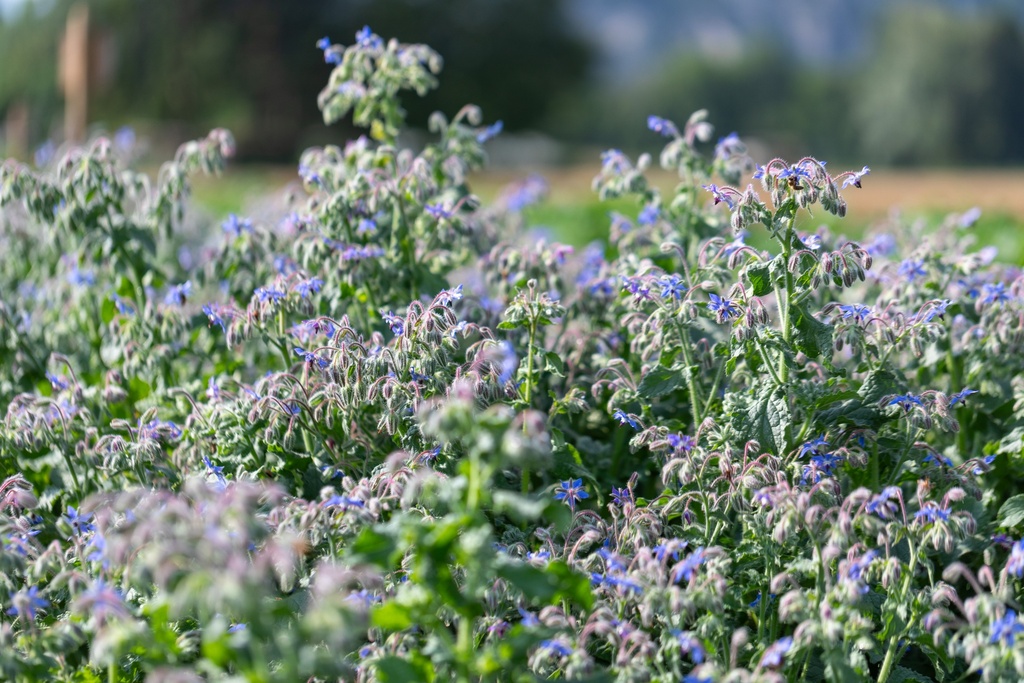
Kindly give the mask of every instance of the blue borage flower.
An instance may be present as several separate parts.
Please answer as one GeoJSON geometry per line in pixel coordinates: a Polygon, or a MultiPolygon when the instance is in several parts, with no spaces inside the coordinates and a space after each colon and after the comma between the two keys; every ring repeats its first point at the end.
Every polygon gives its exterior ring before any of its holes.
{"type": "Polygon", "coordinates": [[[311,367],[315,366],[321,369],[327,368],[330,364],[329,360],[318,355],[315,352],[309,351],[301,347],[296,346],[293,350],[295,354],[302,357],[307,365],[311,367]]]}
{"type": "Polygon", "coordinates": [[[1010,550],[1011,551],[1005,567],[1007,572],[1018,578],[1024,577],[1024,538],[1012,543],[1010,550]]]}
{"type": "Polygon", "coordinates": [[[437,221],[451,219],[453,214],[450,209],[447,208],[440,204],[426,204],[424,210],[437,221]]]}
{"type": "Polygon", "coordinates": [[[570,509],[574,512],[576,503],[590,497],[586,491],[581,478],[572,480],[567,480],[560,482],[559,486],[555,489],[555,499],[562,501],[568,505],[570,509]]]}
{"type": "Polygon", "coordinates": [[[715,146],[714,155],[716,159],[725,160],[732,157],[746,153],[746,147],[742,142],[739,136],[735,131],[719,139],[715,146]]]}
{"type": "Polygon", "coordinates": [[[554,640],[551,639],[540,642],[539,649],[553,654],[559,657],[567,657],[571,655],[573,651],[570,647],[559,640],[554,640]]]}
{"type": "Polygon", "coordinates": [[[512,343],[504,339],[498,346],[497,366],[499,373],[498,380],[498,384],[503,386],[513,379],[520,363],[512,343]]]}
{"type": "Polygon", "coordinates": [[[616,409],[611,417],[619,421],[620,425],[628,425],[635,430],[641,429],[638,423],[631,414],[626,413],[620,409],[616,409]]]}
{"type": "Polygon", "coordinates": [[[676,452],[680,452],[689,453],[696,446],[696,440],[691,436],[683,434],[674,433],[670,433],[666,436],[666,440],[671,448],[676,452]]]}
{"type": "Polygon", "coordinates": [[[478,144],[483,144],[492,139],[501,133],[503,129],[503,120],[497,120],[496,122],[477,133],[476,140],[478,144]]]}
{"type": "Polygon", "coordinates": [[[637,218],[638,225],[652,225],[657,222],[657,221],[660,216],[660,209],[654,205],[648,204],[642,209],[637,218]]]}
{"type": "Polygon", "coordinates": [[[95,531],[96,527],[90,521],[92,518],[92,513],[79,513],[74,506],[69,506],[65,515],[65,519],[71,527],[75,535],[80,536],[89,532],[95,531]]]}
{"type": "Polygon", "coordinates": [[[909,412],[913,406],[923,406],[923,403],[918,396],[911,394],[895,395],[886,405],[899,405],[905,412],[909,412]]]}
{"type": "Polygon", "coordinates": [[[741,311],[732,300],[721,297],[714,293],[709,293],[710,300],[706,305],[709,311],[715,314],[716,320],[720,323],[728,322],[732,318],[741,316],[741,311]]]}
{"type": "Polygon", "coordinates": [[[311,294],[319,292],[323,285],[323,280],[320,278],[314,277],[299,282],[293,287],[293,291],[297,292],[303,299],[308,298],[311,294]]]}
{"type": "Polygon", "coordinates": [[[843,178],[842,189],[845,189],[852,185],[857,188],[862,188],[862,179],[870,173],[869,167],[865,165],[860,171],[853,171],[842,174],[838,177],[843,178]]]}
{"type": "Polygon", "coordinates": [[[663,299],[671,298],[679,301],[685,294],[687,290],[680,276],[676,274],[666,274],[661,277],[659,281],[662,287],[660,295],[663,299]]]}
{"type": "Polygon", "coordinates": [[[178,439],[183,435],[181,430],[173,421],[163,421],[158,419],[154,419],[147,423],[143,424],[140,419],[137,425],[136,433],[139,439],[146,439],[159,440],[170,439],[174,440],[178,439]]]}
{"type": "Polygon", "coordinates": [[[679,131],[676,125],[669,120],[655,115],[650,115],[647,120],[647,125],[648,129],[664,137],[680,137],[679,131]]]}
{"type": "Polygon", "coordinates": [[[16,592],[9,593],[12,606],[6,610],[6,614],[16,616],[25,621],[34,622],[37,616],[38,611],[46,608],[50,606],[50,602],[46,599],[39,595],[39,589],[36,585],[16,592]]]}
{"type": "Polygon", "coordinates": [[[208,317],[208,326],[216,325],[220,326],[223,332],[227,333],[227,321],[224,316],[227,311],[217,304],[211,303],[203,306],[202,309],[203,313],[208,317]]]}
{"type": "Polygon", "coordinates": [[[690,657],[691,661],[697,664],[703,663],[706,657],[706,652],[702,642],[689,631],[682,631],[678,629],[670,629],[670,634],[674,636],[679,644],[682,652],[690,657]]]}
{"type": "Polygon", "coordinates": [[[852,319],[861,325],[868,317],[872,315],[872,311],[870,307],[860,304],[844,304],[837,307],[840,312],[841,319],[852,319]]]}
{"type": "Polygon", "coordinates": [[[617,505],[621,507],[634,502],[633,493],[631,489],[627,487],[613,487],[611,494],[613,504],[617,505]]]}
{"type": "Polygon", "coordinates": [[[820,455],[827,450],[829,444],[825,439],[823,434],[803,444],[800,449],[799,456],[802,457],[809,455],[820,455]]]}
{"type": "Polygon", "coordinates": [[[943,508],[930,501],[924,504],[924,506],[914,514],[914,519],[921,521],[922,524],[932,524],[940,522],[947,522],[950,518],[950,512],[947,508],[943,508]]]}
{"type": "Polygon", "coordinates": [[[395,336],[402,336],[405,330],[404,321],[401,317],[395,315],[390,311],[387,313],[382,313],[382,318],[389,327],[395,336]]]}
{"type": "Polygon", "coordinates": [[[381,50],[385,47],[382,38],[373,33],[369,26],[365,25],[355,35],[356,42],[362,48],[374,50],[381,50]]]}
{"type": "Polygon", "coordinates": [[[371,218],[361,218],[358,223],[355,231],[357,235],[366,235],[375,233],[377,230],[377,222],[371,218]]]}
{"type": "Polygon", "coordinates": [[[250,219],[240,217],[232,212],[225,221],[221,225],[223,231],[228,234],[237,237],[243,232],[253,233],[253,225],[250,219]]]}
{"type": "Polygon", "coordinates": [[[352,507],[357,508],[365,508],[365,502],[361,500],[352,497],[335,494],[322,502],[321,507],[325,508],[338,507],[345,509],[352,507]]]}
{"type": "Polygon", "coordinates": [[[791,636],[786,636],[781,638],[767,648],[760,661],[761,668],[777,668],[782,665],[784,656],[792,649],[794,642],[791,636]]]}
{"type": "Polygon", "coordinates": [[[902,504],[902,491],[896,486],[885,487],[882,492],[872,497],[865,505],[865,511],[871,514],[877,515],[880,519],[887,520],[894,518],[895,513],[899,511],[902,504]]]}
{"type": "Polygon", "coordinates": [[[286,292],[274,288],[262,287],[254,289],[254,293],[261,303],[271,302],[272,303],[277,303],[286,297],[286,292]]]}
{"type": "Polygon", "coordinates": [[[168,305],[181,306],[185,304],[188,296],[190,296],[192,287],[191,280],[186,282],[172,286],[168,291],[164,299],[164,303],[168,305]]]}
{"type": "Polygon", "coordinates": [[[911,283],[919,277],[923,277],[927,276],[927,271],[922,260],[918,259],[909,258],[902,261],[898,269],[898,275],[909,283],[911,283]]]}
{"type": "Polygon", "coordinates": [[[711,193],[714,200],[714,204],[725,203],[727,207],[731,210],[735,207],[735,202],[730,195],[739,195],[739,193],[732,189],[727,187],[723,188],[719,188],[716,184],[708,184],[701,187],[711,193]]]}
{"type": "Polygon", "coordinates": [[[1016,635],[1024,632],[1024,626],[1018,618],[1016,612],[1012,609],[1007,609],[1002,617],[992,622],[990,629],[990,644],[1002,643],[1011,648],[1014,646],[1016,635]]]}
{"type": "Polygon", "coordinates": [[[441,306],[450,307],[455,303],[463,299],[463,285],[461,284],[450,290],[444,289],[435,297],[435,301],[441,306]]]}
{"type": "Polygon", "coordinates": [[[705,560],[705,551],[704,547],[698,547],[688,556],[674,567],[671,574],[673,583],[679,583],[683,581],[689,582],[694,576],[698,568],[702,565],[705,560]]]}
{"type": "Polygon", "coordinates": [[[1012,296],[1006,290],[1005,284],[1001,282],[983,285],[982,292],[981,304],[1002,304],[1011,300],[1012,296]]]}

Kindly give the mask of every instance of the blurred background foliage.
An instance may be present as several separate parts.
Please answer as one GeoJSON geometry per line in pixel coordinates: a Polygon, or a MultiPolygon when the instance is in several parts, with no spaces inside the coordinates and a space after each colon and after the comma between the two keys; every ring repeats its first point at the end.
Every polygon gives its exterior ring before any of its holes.
{"type": "MultiPolygon", "coordinates": [[[[410,123],[422,126],[433,109],[452,115],[468,101],[482,106],[486,120],[503,119],[510,138],[528,132],[558,141],[555,161],[592,160],[594,147],[651,148],[652,139],[644,124],[649,113],[684,121],[694,109],[707,108],[721,135],[734,129],[769,153],[793,157],[811,153],[838,164],[909,165],[1003,165],[1024,161],[1024,3],[944,0],[921,4],[878,0],[844,3],[823,0],[814,10],[783,0],[768,14],[751,0],[727,0],[710,9],[696,3],[655,0],[617,5],[606,0],[337,0],[290,2],[270,0],[89,1],[92,29],[102,37],[97,63],[105,82],[92,96],[90,121],[106,130],[132,123],[155,141],[171,145],[220,125],[235,132],[241,159],[292,163],[306,146],[348,139],[353,129],[324,129],[314,101],[329,71],[313,43],[325,34],[344,45],[366,23],[382,36],[430,44],[446,59],[440,87],[424,99],[407,98],[410,123]],[[620,39],[631,36],[635,60],[621,59],[620,39]]],[[[71,0],[0,0],[0,120],[15,105],[28,106],[32,144],[61,135],[62,100],[57,83],[57,50],[71,0]]]]}

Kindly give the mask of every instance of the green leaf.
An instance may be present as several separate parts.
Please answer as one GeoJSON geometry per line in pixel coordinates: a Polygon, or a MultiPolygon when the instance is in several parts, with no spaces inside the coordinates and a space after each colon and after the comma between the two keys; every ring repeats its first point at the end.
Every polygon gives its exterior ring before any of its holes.
{"type": "Polygon", "coordinates": [[[1019,526],[1024,520],[1024,494],[1018,494],[1006,500],[999,510],[997,517],[1000,528],[1001,527],[1013,528],[1019,526]]]}
{"type": "Polygon", "coordinates": [[[905,683],[909,682],[920,683],[934,683],[932,678],[928,677],[910,669],[899,665],[893,667],[891,675],[887,680],[892,683],[905,683]]]}
{"type": "Polygon", "coordinates": [[[542,568],[519,562],[510,561],[496,566],[496,574],[524,593],[527,599],[547,603],[564,598],[586,609],[592,608],[593,600],[589,579],[573,570],[562,561],[552,561],[542,568]]]}
{"type": "Polygon", "coordinates": [[[392,631],[402,631],[412,626],[414,622],[407,608],[393,601],[388,601],[374,608],[370,614],[370,620],[373,626],[392,631]]]}
{"type": "Polygon", "coordinates": [[[643,376],[638,387],[638,392],[642,397],[650,399],[666,395],[684,386],[685,382],[683,375],[680,370],[667,368],[659,365],[643,376]]]}
{"type": "Polygon", "coordinates": [[[772,291],[772,285],[770,273],[770,266],[768,262],[758,262],[750,264],[746,267],[745,272],[746,276],[752,287],[754,296],[764,296],[772,291]]]}
{"type": "Polygon", "coordinates": [[[554,352],[547,352],[545,355],[545,372],[558,377],[564,377],[564,362],[558,354],[554,352]]]}
{"type": "Polygon", "coordinates": [[[113,300],[108,298],[109,299],[104,300],[101,306],[101,318],[104,324],[109,324],[114,317],[116,310],[116,306],[113,300]]]}
{"type": "Polygon", "coordinates": [[[508,514],[514,520],[518,522],[534,521],[542,516],[550,503],[550,499],[543,499],[533,498],[510,491],[498,490],[493,493],[494,508],[496,512],[508,514]]]}
{"type": "Polygon", "coordinates": [[[762,387],[755,401],[749,406],[747,417],[754,430],[754,436],[762,446],[770,449],[775,453],[781,455],[787,449],[786,432],[791,419],[788,397],[784,389],[766,382],[762,387]]]}
{"type": "Polygon", "coordinates": [[[374,665],[377,671],[377,678],[383,683],[431,683],[435,678],[428,660],[414,663],[396,656],[388,655],[376,661],[374,665]]]}
{"type": "Polygon", "coordinates": [[[397,553],[397,545],[393,538],[372,528],[366,528],[360,533],[351,546],[351,551],[363,561],[380,566],[389,567],[392,563],[392,557],[397,553]]]}
{"type": "Polygon", "coordinates": [[[796,348],[811,358],[816,358],[822,355],[831,355],[832,342],[832,327],[816,319],[803,306],[796,306],[794,323],[796,333],[793,339],[796,348]]]}

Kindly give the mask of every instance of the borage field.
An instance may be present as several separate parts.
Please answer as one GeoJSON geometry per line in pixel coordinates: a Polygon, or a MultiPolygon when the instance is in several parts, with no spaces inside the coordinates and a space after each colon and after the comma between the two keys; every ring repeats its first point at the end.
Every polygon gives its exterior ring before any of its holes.
{"type": "Polygon", "coordinates": [[[404,121],[398,93],[433,89],[442,61],[429,47],[386,41],[365,28],[349,46],[318,42],[333,70],[318,102],[327,123],[351,115],[368,136],[304,153],[300,189],[273,219],[222,215],[196,245],[186,233],[191,177],[220,171],[234,150],[228,131],[185,144],[155,177],[133,170],[131,137],[99,138],[35,168],[9,160],[0,167],[0,679],[22,682],[577,681],[593,682],[1008,681],[1024,679],[1024,621],[1021,617],[1024,421],[1024,277],[972,237],[977,211],[925,222],[894,216],[851,241],[841,235],[847,199],[874,181],[867,168],[838,169],[812,158],[751,161],[740,136],[716,134],[702,111],[683,121],[649,118],[651,153],[634,159],[611,149],[595,160],[593,190],[632,208],[610,214],[610,241],[579,249],[534,238],[522,213],[545,194],[536,178],[511,185],[490,204],[479,201],[466,177],[483,166],[500,114],[468,107],[429,119],[433,141],[416,152],[395,145],[404,121]],[[646,180],[655,166],[675,175],[669,191],[646,180]]]}

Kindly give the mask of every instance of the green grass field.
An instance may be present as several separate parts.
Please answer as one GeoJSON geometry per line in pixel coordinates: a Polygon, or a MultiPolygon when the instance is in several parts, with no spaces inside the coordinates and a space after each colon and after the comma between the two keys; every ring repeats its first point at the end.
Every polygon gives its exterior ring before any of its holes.
{"type": "MultiPolygon", "coordinates": [[[[832,231],[855,239],[864,234],[897,207],[907,219],[921,217],[934,226],[950,212],[961,212],[976,205],[983,209],[982,217],[972,229],[980,245],[995,245],[999,250],[999,260],[1024,265],[1024,192],[1024,171],[887,171],[869,176],[861,190],[851,188],[843,193],[851,206],[847,217],[841,220],[827,214],[805,219],[804,230],[812,231],[824,223],[832,231]]],[[[528,225],[549,228],[559,241],[578,246],[607,238],[610,211],[636,216],[639,204],[632,200],[600,202],[590,188],[590,178],[596,170],[595,166],[541,171],[551,186],[548,200],[528,209],[525,215],[528,225]]],[[[194,188],[195,200],[217,221],[231,212],[244,213],[253,202],[278,192],[292,180],[294,191],[301,191],[294,168],[279,166],[238,166],[219,177],[197,179],[194,188]]],[[[471,181],[472,188],[485,202],[493,200],[508,183],[527,176],[528,172],[495,171],[476,175],[471,181]]],[[[651,182],[665,193],[671,192],[675,178],[659,171],[651,174],[651,182]]],[[[755,234],[750,237],[751,244],[760,245],[762,240],[755,234]]]]}

